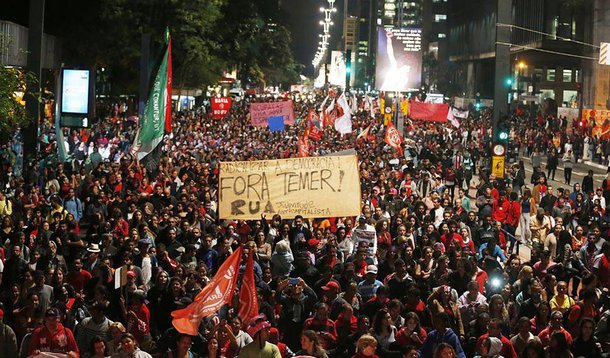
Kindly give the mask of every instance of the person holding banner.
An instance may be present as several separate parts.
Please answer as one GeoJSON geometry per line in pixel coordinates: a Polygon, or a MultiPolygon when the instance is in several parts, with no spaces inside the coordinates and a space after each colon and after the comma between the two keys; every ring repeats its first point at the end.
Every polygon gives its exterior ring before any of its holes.
{"type": "Polygon", "coordinates": [[[61,353],[70,358],[79,358],[79,350],[76,341],[72,332],[69,328],[64,327],[60,322],[60,313],[58,309],[54,308],[50,308],[45,311],[44,325],[34,330],[30,343],[29,352],[30,356],[36,356],[43,352],[61,353]]]}

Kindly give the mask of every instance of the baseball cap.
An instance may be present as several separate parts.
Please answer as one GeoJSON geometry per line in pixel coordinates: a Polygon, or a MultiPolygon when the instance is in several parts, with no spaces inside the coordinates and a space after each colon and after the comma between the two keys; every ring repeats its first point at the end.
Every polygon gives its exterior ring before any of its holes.
{"type": "Polygon", "coordinates": [[[338,283],[334,281],[330,281],[324,286],[322,286],[322,289],[326,291],[334,289],[335,290],[339,290],[340,288],[338,283]]]}
{"type": "Polygon", "coordinates": [[[366,274],[373,273],[371,274],[376,274],[378,273],[378,269],[376,265],[368,265],[366,270],[366,274]]]}
{"type": "Polygon", "coordinates": [[[55,308],[50,308],[45,311],[45,317],[59,317],[60,315],[59,310],[55,308]]]}

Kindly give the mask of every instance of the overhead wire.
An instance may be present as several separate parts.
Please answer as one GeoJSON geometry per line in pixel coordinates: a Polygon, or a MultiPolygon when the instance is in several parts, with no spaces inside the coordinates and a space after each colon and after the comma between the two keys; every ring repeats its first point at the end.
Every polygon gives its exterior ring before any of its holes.
{"type": "Polygon", "coordinates": [[[496,42],[496,44],[510,46],[519,47],[530,50],[536,51],[553,54],[584,59],[597,61],[599,59],[597,58],[591,57],[573,54],[562,52],[542,49],[530,46],[503,42],[496,42]]]}
{"type": "Polygon", "coordinates": [[[571,39],[556,35],[557,34],[552,34],[536,30],[531,29],[516,25],[510,24],[501,23],[497,23],[496,26],[501,27],[506,27],[515,28],[521,30],[535,33],[547,36],[554,37],[561,40],[575,43],[599,49],[601,47],[600,46],[585,42],[571,39]]]}

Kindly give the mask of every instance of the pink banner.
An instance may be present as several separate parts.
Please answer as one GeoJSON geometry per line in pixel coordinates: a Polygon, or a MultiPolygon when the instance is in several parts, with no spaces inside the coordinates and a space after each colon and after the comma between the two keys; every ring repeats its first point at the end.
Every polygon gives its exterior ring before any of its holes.
{"type": "Polygon", "coordinates": [[[271,102],[251,103],[250,108],[251,122],[253,126],[268,126],[268,118],[274,116],[284,116],[284,124],[294,124],[295,121],[294,116],[293,103],[291,99],[287,101],[277,102],[271,102]]]}

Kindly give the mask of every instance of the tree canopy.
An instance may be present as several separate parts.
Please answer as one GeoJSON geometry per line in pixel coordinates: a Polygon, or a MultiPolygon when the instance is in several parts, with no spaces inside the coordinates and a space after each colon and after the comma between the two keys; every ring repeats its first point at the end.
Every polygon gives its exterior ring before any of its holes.
{"type": "Polygon", "coordinates": [[[70,0],[56,4],[66,8],[65,21],[56,23],[60,36],[64,38],[64,54],[67,63],[108,68],[114,94],[135,93],[137,89],[141,51],[141,33],[151,33],[151,62],[154,62],[163,45],[165,27],[170,27],[172,37],[175,86],[188,88],[199,87],[214,83],[221,77],[223,70],[237,69],[241,82],[255,87],[270,84],[287,86],[299,79],[300,65],[295,62],[290,47],[291,35],[284,23],[286,16],[279,7],[277,0],[188,0],[93,0],[82,3],[70,0]]]}

